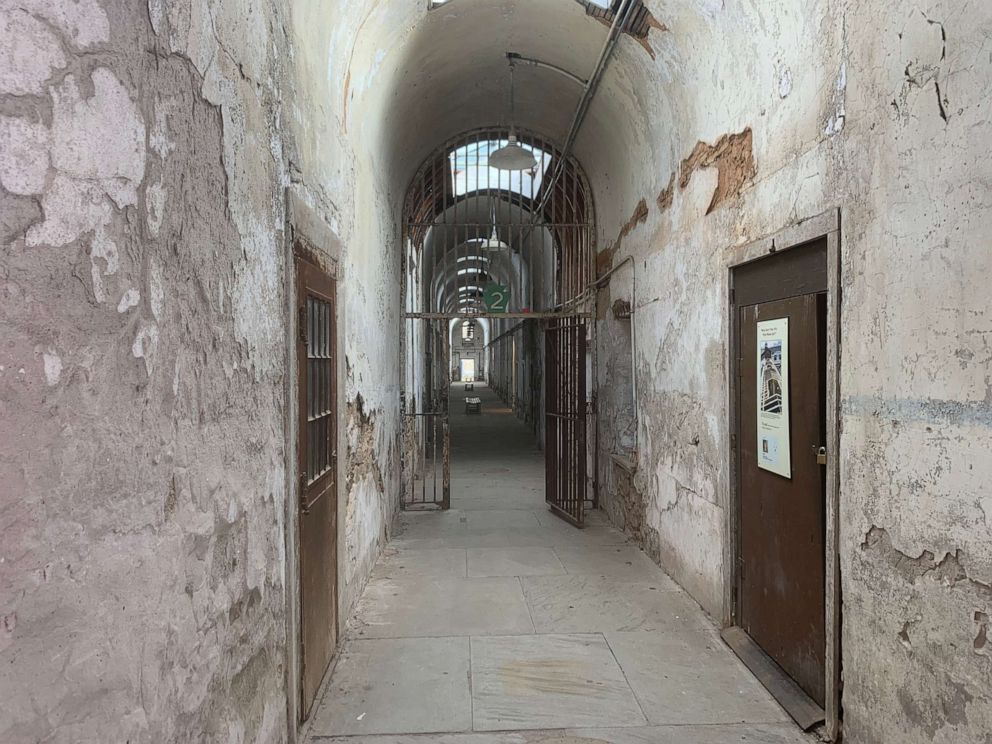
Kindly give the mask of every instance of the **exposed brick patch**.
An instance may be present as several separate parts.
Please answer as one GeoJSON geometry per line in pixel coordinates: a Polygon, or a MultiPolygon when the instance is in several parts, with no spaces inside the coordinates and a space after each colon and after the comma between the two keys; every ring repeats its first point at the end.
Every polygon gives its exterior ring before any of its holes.
{"type": "MultiPolygon", "coordinates": [[[[723,135],[713,146],[699,140],[690,155],[681,162],[679,169],[679,187],[682,191],[687,187],[694,172],[700,168],[716,167],[718,171],[718,184],[705,214],[710,214],[724,201],[739,195],[746,183],[753,178],[756,172],[751,129],[746,127],[741,133],[723,135]]],[[[661,204],[661,196],[659,196],[659,207],[661,204]]]]}
{"type": "Polygon", "coordinates": [[[346,481],[346,490],[350,493],[354,485],[367,477],[372,476],[377,490],[381,493],[385,493],[384,477],[376,457],[376,411],[366,412],[364,400],[360,393],[354,400],[348,402],[348,469],[346,481]]]}
{"type": "Polygon", "coordinates": [[[614,256],[619,249],[624,238],[631,233],[637,225],[646,221],[649,212],[645,198],[641,199],[628,221],[621,227],[617,239],[609,246],[598,253],[596,259],[597,276],[601,275],[611,268],[614,256]]]}
{"type": "Polygon", "coordinates": [[[657,198],[657,204],[660,211],[664,212],[672,206],[673,200],[676,174],[673,172],[666,187],[659,194],[657,198]]]}
{"type": "MultiPolygon", "coordinates": [[[[633,12],[632,18],[624,32],[641,46],[653,60],[657,57],[649,42],[649,32],[653,29],[664,33],[669,30],[667,26],[656,18],[647,8],[643,6],[633,12]]],[[[613,15],[597,15],[592,16],[605,26],[610,27],[613,22],[613,15]]]]}

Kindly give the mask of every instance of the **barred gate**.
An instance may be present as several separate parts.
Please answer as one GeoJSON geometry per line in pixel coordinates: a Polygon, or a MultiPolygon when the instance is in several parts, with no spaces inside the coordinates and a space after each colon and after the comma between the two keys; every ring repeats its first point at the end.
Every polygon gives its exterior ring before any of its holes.
{"type": "MultiPolygon", "coordinates": [[[[547,439],[549,501],[561,515],[581,525],[586,478],[585,444],[585,318],[592,316],[595,294],[589,290],[594,277],[593,210],[588,183],[574,159],[564,156],[550,140],[522,130],[515,133],[521,146],[531,151],[535,165],[525,170],[500,170],[489,165],[489,155],[508,144],[510,130],[503,127],[473,130],[448,141],[425,160],[410,184],[404,207],[402,305],[405,320],[401,351],[404,367],[401,396],[404,420],[404,508],[446,507],[450,506],[448,396],[452,376],[450,332],[461,319],[486,317],[489,339],[488,364],[506,364],[500,357],[515,345],[497,342],[524,320],[549,323],[551,342],[565,376],[555,383],[553,374],[544,375],[546,387],[554,385],[554,424],[556,440],[547,439]]],[[[500,391],[507,401],[536,409],[540,400],[551,403],[550,390],[529,390],[523,375],[511,376],[516,389],[500,391]]],[[[532,353],[542,353],[539,341],[532,353]]]]}
{"type": "Polygon", "coordinates": [[[546,502],[553,512],[577,526],[583,525],[587,498],[586,401],[586,320],[580,317],[568,317],[550,321],[545,332],[546,394],[545,460],[546,468],[546,502]]]}

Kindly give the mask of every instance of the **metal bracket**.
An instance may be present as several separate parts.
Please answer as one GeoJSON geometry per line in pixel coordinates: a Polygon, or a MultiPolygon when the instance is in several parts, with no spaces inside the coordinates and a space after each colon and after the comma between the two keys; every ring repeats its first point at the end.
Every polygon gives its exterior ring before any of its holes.
{"type": "Polygon", "coordinates": [[[511,66],[517,64],[521,64],[548,69],[566,77],[581,86],[585,87],[588,81],[559,66],[533,58],[524,57],[518,53],[507,51],[506,56],[511,66]]]}

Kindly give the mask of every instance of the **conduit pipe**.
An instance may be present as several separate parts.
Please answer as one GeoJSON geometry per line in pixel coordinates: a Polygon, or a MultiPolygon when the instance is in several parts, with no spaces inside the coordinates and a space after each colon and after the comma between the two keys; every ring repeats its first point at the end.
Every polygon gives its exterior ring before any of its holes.
{"type": "MultiPolygon", "coordinates": [[[[531,232],[539,221],[547,202],[554,190],[554,186],[564,170],[566,162],[592,100],[598,88],[608,63],[635,6],[634,0],[621,0],[591,76],[587,81],[581,81],[584,89],[571,123],[569,130],[550,178],[546,179],[541,188],[543,195],[537,206],[532,212],[532,222],[521,236],[521,240],[531,232]]],[[[578,81],[581,79],[562,68],[523,57],[511,52],[506,52],[511,65],[518,61],[532,63],[553,69],[578,81]]],[[[578,296],[569,301],[556,305],[553,310],[560,310],[572,305],[577,305],[593,285],[591,284],[578,296]]]]}
{"type": "Polygon", "coordinates": [[[579,130],[614,50],[626,25],[634,5],[634,0],[621,0],[621,4],[615,15],[592,75],[585,83],[583,93],[577,107],[560,153],[560,157],[550,179],[542,190],[544,194],[534,213],[535,222],[543,211],[555,183],[562,173],[579,130]]]}
{"type": "MultiPolygon", "coordinates": [[[[601,81],[607,65],[626,26],[634,6],[634,0],[621,0],[592,74],[584,84],[584,90],[575,112],[557,162],[551,176],[542,186],[543,195],[537,207],[532,213],[531,231],[542,213],[553,190],[554,185],[562,173],[588,109],[601,81]]],[[[604,275],[588,285],[584,294],[608,279],[621,267],[629,261],[632,265],[631,330],[632,386],[635,428],[634,437],[635,453],[639,442],[639,419],[637,406],[636,361],[636,334],[633,315],[636,307],[636,272],[633,272],[633,256],[628,256],[604,275]]],[[[516,60],[507,53],[511,64],[516,60]]],[[[563,73],[568,71],[554,68],[563,73]]],[[[523,61],[522,57],[516,61],[523,61]]]]}

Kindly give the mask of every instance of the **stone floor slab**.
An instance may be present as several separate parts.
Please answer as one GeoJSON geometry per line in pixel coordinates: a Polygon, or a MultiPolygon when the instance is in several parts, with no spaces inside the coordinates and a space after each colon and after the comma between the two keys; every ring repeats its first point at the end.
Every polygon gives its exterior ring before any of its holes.
{"type": "Polygon", "coordinates": [[[580,546],[556,546],[556,553],[569,574],[584,574],[606,576],[627,581],[651,581],[665,588],[674,589],[676,585],[644,552],[634,545],[584,545],[580,546]]]}
{"type": "Polygon", "coordinates": [[[820,744],[818,738],[804,734],[794,723],[753,725],[749,724],[719,725],[693,725],[651,726],[642,728],[604,729],[574,729],[554,735],[563,737],[565,741],[555,741],[553,736],[544,741],[532,742],[527,744],[820,744]],[[569,742],[567,736],[575,737],[574,742],[569,742]]]}
{"type": "Polygon", "coordinates": [[[534,630],[518,579],[510,577],[461,579],[406,577],[400,580],[382,579],[371,580],[361,599],[350,627],[353,633],[366,638],[489,635],[530,633],[534,630]]]}
{"type": "Polygon", "coordinates": [[[523,529],[530,530],[539,530],[541,526],[533,512],[529,510],[515,509],[492,509],[467,512],[467,529],[471,532],[490,532],[494,531],[523,529]]]}
{"type": "Polygon", "coordinates": [[[571,575],[564,577],[526,577],[520,578],[537,633],[570,633],[632,631],[664,631],[688,626],[697,627],[709,627],[706,617],[699,607],[680,590],[667,590],[668,582],[663,580],[651,582],[625,582],[606,577],[571,575]]]}
{"type": "Polygon", "coordinates": [[[629,726],[643,725],[645,720],[633,694],[603,637],[597,634],[585,635],[555,635],[473,638],[471,646],[473,713],[474,729],[478,731],[518,729],[553,728],[578,725],[629,726]]]}
{"type": "Polygon", "coordinates": [[[347,640],[343,646],[322,702],[317,710],[311,730],[314,735],[345,735],[458,731],[471,729],[471,704],[469,684],[469,638],[420,638],[405,639],[347,640]]]}
{"type": "Polygon", "coordinates": [[[397,542],[405,542],[418,539],[453,537],[463,535],[467,532],[467,517],[458,510],[448,510],[446,511],[407,511],[400,516],[398,533],[394,536],[397,542]]]}
{"type": "Polygon", "coordinates": [[[565,570],[552,547],[514,547],[512,548],[471,548],[467,550],[468,558],[468,575],[473,577],[506,576],[564,575],[565,570]]]}
{"type": "Polygon", "coordinates": [[[317,737],[314,741],[324,744],[723,744],[819,744],[819,740],[812,736],[803,734],[794,724],[772,724],[760,725],[738,724],[734,725],[670,726],[658,726],[501,732],[384,736],[325,738],[317,737]]]}
{"type": "Polygon", "coordinates": [[[373,578],[397,578],[408,576],[463,578],[467,576],[467,563],[466,550],[461,548],[407,549],[401,550],[391,545],[384,550],[373,572],[373,578]]]}
{"type": "Polygon", "coordinates": [[[607,633],[606,638],[649,721],[654,724],[778,723],[788,721],[788,716],[765,689],[722,642],[715,631],[699,631],[692,629],[682,632],[652,633],[607,633]]]}
{"type": "Polygon", "coordinates": [[[553,546],[619,545],[631,543],[629,538],[605,522],[599,519],[593,514],[587,514],[584,528],[577,528],[546,508],[538,511],[536,515],[547,536],[546,542],[553,546]]]}

